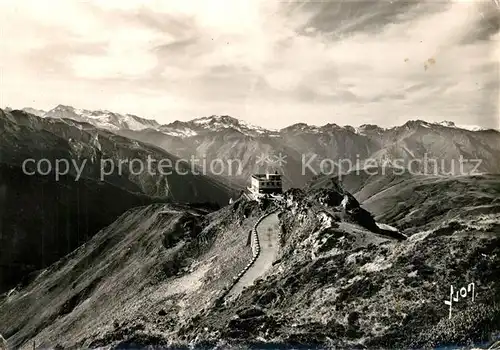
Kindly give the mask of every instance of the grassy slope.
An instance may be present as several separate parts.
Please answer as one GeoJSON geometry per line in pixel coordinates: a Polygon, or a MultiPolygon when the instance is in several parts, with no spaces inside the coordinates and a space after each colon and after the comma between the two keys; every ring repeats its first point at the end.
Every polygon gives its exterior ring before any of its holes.
{"type": "Polygon", "coordinates": [[[251,213],[243,207],[239,208],[237,203],[205,218],[206,212],[182,206],[157,204],[130,210],[84,245],[45,270],[28,286],[0,300],[0,333],[9,340],[11,346],[31,346],[29,339],[35,337],[37,344],[56,345],[76,345],[86,347],[123,339],[137,331],[141,331],[151,337],[161,334],[165,337],[184,321],[215,301],[218,292],[229,284],[231,280],[251,258],[251,252],[246,245],[248,233],[257,217],[251,217],[243,223],[239,221],[244,212],[251,213]],[[166,210],[166,214],[159,213],[166,210]]]}
{"type": "MultiPolygon", "coordinates": [[[[378,174],[370,175],[365,172],[351,173],[342,177],[342,186],[357,198],[364,208],[373,214],[378,221],[395,226],[410,235],[417,232],[434,227],[447,220],[472,217],[482,214],[486,215],[500,213],[500,175],[490,174],[470,176],[459,176],[451,177],[416,175],[394,173],[388,168],[384,172],[379,169],[378,174]]],[[[325,177],[310,184],[311,188],[327,187],[331,185],[331,178],[325,177]]],[[[373,173],[377,173],[374,168],[373,173]]]]}

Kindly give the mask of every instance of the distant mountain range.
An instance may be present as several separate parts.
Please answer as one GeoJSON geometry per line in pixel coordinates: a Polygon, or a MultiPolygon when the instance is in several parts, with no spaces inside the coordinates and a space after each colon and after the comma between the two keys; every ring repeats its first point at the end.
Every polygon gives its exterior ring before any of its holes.
{"type": "MultiPolygon", "coordinates": [[[[219,131],[232,129],[248,136],[271,135],[278,135],[283,132],[296,131],[321,133],[333,128],[339,128],[363,135],[367,132],[377,131],[382,132],[396,128],[382,128],[376,125],[366,124],[356,127],[347,125],[342,127],[335,124],[327,124],[323,126],[316,126],[303,123],[297,123],[279,130],[269,129],[254,125],[229,116],[219,116],[215,115],[198,118],[186,122],[177,120],[171,123],[162,125],[153,119],[147,119],[130,114],[122,114],[104,110],[85,110],[63,105],[59,105],[48,111],[27,107],[22,110],[40,117],[70,119],[91,124],[97,127],[112,130],[127,129],[137,131],[147,129],[157,130],[167,135],[181,137],[189,137],[212,131],[219,131]]],[[[437,126],[475,131],[489,130],[478,125],[457,125],[453,122],[449,121],[434,123],[417,120],[424,127],[431,128],[437,126]]]]}
{"type": "MultiPolygon", "coordinates": [[[[169,198],[178,202],[190,203],[211,201],[225,204],[231,196],[231,187],[221,183],[216,179],[193,172],[184,173],[184,169],[190,170],[189,164],[181,163],[176,156],[157,147],[120,136],[103,128],[97,128],[92,125],[63,118],[40,118],[27,112],[16,110],[4,112],[0,108],[0,130],[2,134],[0,141],[0,163],[8,164],[20,167],[25,159],[49,159],[54,164],[57,159],[88,160],[80,177],[96,181],[104,181],[128,191],[141,193],[149,196],[169,198]],[[156,160],[167,160],[173,164],[179,163],[181,172],[159,170],[156,163],[147,171],[136,172],[131,164],[124,162],[139,159],[147,162],[147,156],[156,160]],[[105,177],[101,177],[100,161],[106,159],[117,164],[122,160],[121,166],[105,177]],[[178,182],[183,182],[187,188],[179,189],[178,182]]],[[[70,169],[69,176],[76,176],[75,169],[70,169]]]]}
{"type": "Polygon", "coordinates": [[[183,159],[195,158],[209,162],[220,160],[225,162],[234,161],[238,163],[238,169],[223,167],[220,175],[229,176],[237,183],[245,186],[251,173],[277,170],[283,173],[285,178],[285,188],[303,186],[317,175],[326,175],[386,164],[393,166],[396,161],[402,166],[411,167],[416,172],[428,171],[430,164],[433,174],[456,175],[464,172],[489,173],[500,173],[500,131],[476,126],[456,125],[452,122],[431,123],[420,120],[411,120],[400,126],[385,128],[376,125],[366,124],[358,127],[342,126],[332,123],[321,126],[298,123],[279,130],[271,130],[249,124],[229,116],[209,116],[186,121],[175,121],[169,124],[161,125],[155,121],[128,114],[120,114],[102,110],[92,111],[60,105],[47,112],[30,109],[24,109],[29,113],[52,119],[77,121],[82,125],[104,129],[120,135],[159,147],[183,159]],[[461,158],[466,160],[460,169],[461,158]]]}

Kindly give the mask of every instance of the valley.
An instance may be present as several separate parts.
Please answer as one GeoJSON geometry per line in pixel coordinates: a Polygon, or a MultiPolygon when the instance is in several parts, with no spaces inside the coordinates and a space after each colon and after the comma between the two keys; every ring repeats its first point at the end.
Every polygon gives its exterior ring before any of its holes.
{"type": "MultiPolygon", "coordinates": [[[[160,148],[76,121],[44,119],[24,112],[2,112],[4,132],[0,190],[2,281],[3,292],[0,296],[0,333],[11,348],[32,349],[33,343],[39,348],[123,348],[153,346],[172,348],[209,347],[247,347],[365,348],[382,347],[412,348],[491,343],[500,332],[500,305],[498,280],[500,219],[500,176],[493,174],[442,176],[384,171],[308,176],[284,173],[289,188],[281,196],[252,198],[234,178],[195,174],[145,174],[128,170],[99,179],[100,160],[145,159],[149,156],[178,159],[160,148]],[[33,159],[86,159],[88,164],[83,171],[69,170],[58,177],[23,173],[22,158],[28,156],[33,159]],[[456,303],[451,318],[445,302],[450,286],[472,284],[476,286],[477,298],[456,303]],[[299,176],[302,189],[293,186],[299,176]]],[[[255,136],[248,137],[240,149],[254,152],[255,136]]]]}

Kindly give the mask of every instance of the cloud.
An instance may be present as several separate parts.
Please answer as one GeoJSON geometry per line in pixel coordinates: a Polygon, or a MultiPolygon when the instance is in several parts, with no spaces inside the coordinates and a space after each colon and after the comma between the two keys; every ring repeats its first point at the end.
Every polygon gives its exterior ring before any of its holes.
{"type": "Polygon", "coordinates": [[[286,2],[255,0],[190,0],[86,0],[0,0],[0,12],[2,92],[0,104],[17,107],[30,106],[47,109],[60,103],[86,108],[103,108],[157,118],[161,122],[214,114],[229,114],[263,126],[282,127],[295,122],[351,124],[374,123],[387,126],[410,118],[452,120],[460,124],[481,124],[487,126],[498,126],[498,105],[499,9],[492,1],[368,1],[286,2]]]}

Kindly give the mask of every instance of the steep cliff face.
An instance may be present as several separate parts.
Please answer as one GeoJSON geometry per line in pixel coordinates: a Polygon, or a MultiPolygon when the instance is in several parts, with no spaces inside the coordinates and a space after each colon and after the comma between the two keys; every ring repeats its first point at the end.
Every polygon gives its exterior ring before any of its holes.
{"type": "MultiPolygon", "coordinates": [[[[405,240],[378,229],[380,223],[339,185],[328,189],[288,191],[282,200],[257,202],[240,199],[216,212],[187,206],[157,204],[130,210],[80,248],[43,271],[28,285],[0,299],[0,331],[14,347],[29,348],[33,340],[41,346],[86,347],[140,347],[149,345],[210,346],[221,345],[271,346],[409,348],[487,342],[500,332],[499,266],[500,260],[500,219],[497,214],[470,216],[459,224],[448,219],[428,229],[411,234],[405,240]],[[222,303],[218,298],[253,257],[248,234],[262,215],[277,209],[281,211],[279,218],[281,233],[279,250],[273,265],[250,285],[222,303]],[[457,291],[474,283],[474,300],[470,291],[452,303],[452,313],[444,301],[449,300],[451,285],[457,291]]],[[[483,183],[482,192],[488,193],[488,183],[483,183]]]]}

